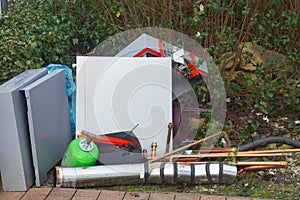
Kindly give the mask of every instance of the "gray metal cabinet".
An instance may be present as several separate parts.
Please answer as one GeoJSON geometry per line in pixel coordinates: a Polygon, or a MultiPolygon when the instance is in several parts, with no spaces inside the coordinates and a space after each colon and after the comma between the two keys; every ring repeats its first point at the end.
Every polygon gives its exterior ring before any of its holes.
{"type": "Polygon", "coordinates": [[[0,134],[1,138],[0,153],[0,167],[3,191],[26,191],[34,182],[34,177],[32,159],[28,129],[26,103],[24,94],[20,90],[20,89],[37,80],[48,73],[46,69],[40,69],[36,70],[29,70],[22,73],[4,84],[0,86],[0,134]]]}
{"type": "Polygon", "coordinates": [[[35,172],[35,183],[39,188],[47,179],[47,173],[63,156],[72,136],[69,118],[69,114],[67,94],[65,72],[61,68],[50,73],[24,88],[22,89],[25,93],[28,111],[28,119],[31,147],[35,172]]]}
{"type": "Polygon", "coordinates": [[[64,70],[56,70],[48,74],[47,69],[37,69],[26,71],[0,86],[0,134],[1,138],[0,153],[0,166],[2,185],[3,191],[25,191],[35,183],[38,188],[47,178],[47,173],[62,157],[72,136],[70,125],[65,73],[64,70]]]}

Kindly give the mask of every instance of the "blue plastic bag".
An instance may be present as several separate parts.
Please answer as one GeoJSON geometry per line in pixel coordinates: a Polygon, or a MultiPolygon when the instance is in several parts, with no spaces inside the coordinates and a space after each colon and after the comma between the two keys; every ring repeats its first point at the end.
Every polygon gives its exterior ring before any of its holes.
{"type": "Polygon", "coordinates": [[[50,64],[44,68],[47,68],[48,72],[51,72],[57,69],[63,69],[65,70],[66,82],[67,91],[69,108],[70,116],[71,130],[72,134],[72,138],[74,139],[76,134],[76,127],[75,123],[76,119],[76,97],[75,93],[76,87],[74,80],[73,81],[72,71],[68,66],[59,64],[50,64]]]}

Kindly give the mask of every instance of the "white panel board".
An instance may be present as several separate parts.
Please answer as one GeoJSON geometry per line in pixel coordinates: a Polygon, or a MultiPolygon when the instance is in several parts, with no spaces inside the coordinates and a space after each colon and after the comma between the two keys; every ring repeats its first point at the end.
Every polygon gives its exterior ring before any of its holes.
{"type": "Polygon", "coordinates": [[[77,57],[77,89],[76,112],[76,133],[79,134],[83,130],[87,130],[100,135],[111,132],[129,130],[137,124],[140,125],[133,131],[140,141],[142,148],[146,148],[151,153],[151,142],[157,142],[158,146],[157,155],[161,155],[164,153],[166,144],[168,123],[172,121],[172,95],[171,62],[171,58],[128,58],[106,57],[77,57]]]}

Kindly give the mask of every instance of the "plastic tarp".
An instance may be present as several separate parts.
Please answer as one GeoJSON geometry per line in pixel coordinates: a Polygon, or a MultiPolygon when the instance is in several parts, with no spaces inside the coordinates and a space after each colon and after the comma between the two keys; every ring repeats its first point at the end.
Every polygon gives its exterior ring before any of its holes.
{"type": "Polygon", "coordinates": [[[76,134],[76,123],[75,125],[76,117],[76,104],[75,99],[76,101],[75,94],[76,86],[74,80],[73,81],[72,71],[68,66],[59,64],[50,64],[45,67],[46,69],[47,67],[48,72],[51,72],[57,69],[63,69],[65,70],[66,82],[67,91],[69,107],[70,115],[71,130],[72,134],[72,138],[74,139],[76,134]]]}

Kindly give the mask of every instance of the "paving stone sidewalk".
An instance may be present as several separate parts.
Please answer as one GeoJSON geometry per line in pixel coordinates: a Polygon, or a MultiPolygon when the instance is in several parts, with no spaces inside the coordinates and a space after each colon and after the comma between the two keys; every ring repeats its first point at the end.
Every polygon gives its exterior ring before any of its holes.
{"type": "Polygon", "coordinates": [[[258,199],[238,197],[232,197],[209,195],[198,195],[182,193],[154,193],[132,192],[113,191],[107,190],[80,189],[58,188],[32,188],[25,192],[0,192],[0,200],[99,200],[97,199],[106,200],[258,200],[258,199]]]}

